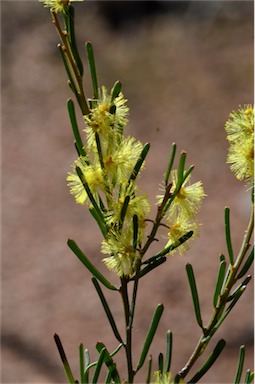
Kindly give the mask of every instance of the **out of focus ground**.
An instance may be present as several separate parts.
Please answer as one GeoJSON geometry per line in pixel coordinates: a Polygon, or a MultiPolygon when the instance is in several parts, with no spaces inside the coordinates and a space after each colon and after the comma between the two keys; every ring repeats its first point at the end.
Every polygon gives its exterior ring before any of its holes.
{"type": "MultiPolygon", "coordinates": [[[[200,238],[192,242],[190,251],[183,257],[173,256],[153,275],[141,282],[137,311],[137,318],[134,324],[135,354],[137,359],[155,307],[161,301],[166,306],[157,337],[151,350],[156,360],[158,352],[165,349],[165,331],[171,329],[174,335],[172,368],[174,372],[183,367],[200,335],[195,319],[185,269],[186,262],[192,263],[196,274],[202,313],[206,323],[212,311],[212,300],[220,253],[225,253],[223,210],[226,205],[230,206],[233,231],[233,244],[236,251],[242,239],[249,214],[249,196],[244,185],[236,181],[225,162],[227,150],[224,128],[224,124],[230,112],[241,104],[253,102],[253,2],[229,2],[193,2],[179,11],[164,10],[144,18],[131,18],[114,29],[103,17],[105,10],[99,11],[99,4],[92,2],[77,4],[77,34],[81,50],[85,40],[93,41],[100,82],[110,88],[117,79],[122,81],[124,94],[129,100],[130,122],[126,132],[145,142],[151,142],[151,150],[140,184],[154,202],[168,159],[169,149],[173,141],[177,143],[178,152],[186,150],[188,164],[195,164],[193,180],[202,180],[207,194],[199,219],[202,224],[200,238]]],[[[52,336],[56,331],[61,337],[71,364],[78,378],[78,345],[82,341],[95,357],[94,346],[97,340],[104,341],[111,351],[116,345],[88,273],[67,247],[66,240],[72,237],[108,278],[114,280],[101,262],[99,232],[85,208],[76,205],[66,186],[65,178],[76,155],[65,104],[71,93],[66,84],[66,78],[56,47],[58,39],[51,24],[49,12],[35,1],[2,1],[2,25],[2,302],[1,383],[58,383],[66,381],[52,336]]],[[[210,352],[219,338],[227,340],[227,346],[212,370],[203,378],[206,383],[233,383],[240,344],[246,344],[245,368],[253,368],[253,290],[251,285],[212,343],[210,352]]],[[[122,314],[121,302],[116,295],[108,295],[111,308],[120,322],[122,314]]],[[[125,13],[129,12],[133,3],[126,3],[125,13]]],[[[87,89],[91,85],[86,78],[87,89]]],[[[113,18],[112,26],[117,25],[113,18]]]]}

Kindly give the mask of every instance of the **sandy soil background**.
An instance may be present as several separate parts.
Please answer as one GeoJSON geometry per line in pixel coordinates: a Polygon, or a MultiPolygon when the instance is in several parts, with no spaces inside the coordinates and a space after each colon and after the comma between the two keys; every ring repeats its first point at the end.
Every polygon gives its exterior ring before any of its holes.
{"type": "MultiPolygon", "coordinates": [[[[202,222],[200,238],[193,241],[189,252],[183,257],[173,256],[153,275],[141,282],[136,320],[134,324],[135,354],[137,359],[155,307],[161,301],[166,306],[157,337],[151,350],[156,360],[158,352],[165,349],[165,332],[170,328],[174,334],[172,370],[176,372],[183,366],[191,353],[200,334],[195,319],[185,269],[186,262],[192,263],[196,275],[204,322],[208,320],[212,311],[212,300],[220,253],[225,253],[223,211],[226,204],[231,208],[234,250],[238,250],[249,215],[249,196],[243,184],[236,181],[225,162],[227,150],[224,126],[230,112],[241,104],[253,102],[253,2],[193,2],[177,12],[171,9],[170,1],[162,11],[143,18],[132,18],[115,29],[107,23],[101,5],[90,1],[77,5],[77,34],[81,51],[85,40],[93,41],[100,82],[110,88],[117,79],[122,81],[124,94],[129,99],[130,122],[126,132],[151,145],[151,150],[139,185],[149,194],[153,205],[168,159],[169,149],[173,141],[177,143],[178,152],[186,149],[188,156],[187,165],[194,164],[193,180],[203,180],[207,196],[198,219],[202,222]]],[[[103,340],[111,351],[116,345],[88,273],[67,247],[67,238],[73,238],[98,267],[111,281],[117,281],[101,264],[99,232],[85,207],[76,205],[66,186],[65,178],[76,155],[65,104],[71,93],[67,87],[65,74],[56,47],[58,39],[51,24],[49,12],[35,1],[3,1],[1,5],[2,29],[2,349],[1,383],[65,383],[65,376],[52,338],[55,331],[61,336],[72,367],[78,378],[78,346],[81,341],[96,356],[94,347],[97,340],[103,340]]],[[[228,342],[222,356],[204,378],[205,383],[226,383],[233,382],[240,345],[245,344],[247,348],[245,368],[253,366],[253,291],[251,284],[209,348],[208,354],[222,337],[228,342]]],[[[107,294],[110,305],[121,327],[122,309],[119,297],[107,294]]],[[[131,1],[120,13],[133,13],[131,1]]],[[[90,83],[86,77],[85,83],[90,95],[90,83]]],[[[123,369],[123,359],[119,360],[123,369]]]]}

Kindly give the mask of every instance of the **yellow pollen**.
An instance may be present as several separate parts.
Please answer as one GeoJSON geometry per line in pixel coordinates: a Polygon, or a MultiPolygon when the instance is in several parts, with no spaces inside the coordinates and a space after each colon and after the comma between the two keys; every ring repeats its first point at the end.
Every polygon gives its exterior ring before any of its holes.
{"type": "Polygon", "coordinates": [[[112,156],[108,156],[105,160],[105,167],[110,167],[113,163],[113,161],[112,156]]]}
{"type": "Polygon", "coordinates": [[[177,198],[184,199],[185,197],[185,189],[186,188],[182,187],[181,188],[177,195],[179,197],[177,198]]]}
{"type": "Polygon", "coordinates": [[[251,115],[253,113],[253,109],[249,108],[250,109],[246,109],[245,112],[246,115],[251,115]]]}
{"type": "Polygon", "coordinates": [[[109,112],[109,105],[107,104],[103,104],[99,106],[98,109],[100,113],[109,112]]]}

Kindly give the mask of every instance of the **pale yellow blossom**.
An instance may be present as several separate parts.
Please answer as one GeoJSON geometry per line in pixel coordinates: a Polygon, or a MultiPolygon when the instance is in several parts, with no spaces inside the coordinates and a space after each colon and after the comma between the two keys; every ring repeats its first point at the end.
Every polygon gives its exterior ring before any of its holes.
{"type": "Polygon", "coordinates": [[[103,85],[101,95],[100,100],[93,100],[94,105],[90,114],[84,116],[87,126],[85,130],[87,137],[87,142],[88,148],[95,150],[96,147],[95,142],[95,133],[97,133],[102,141],[101,143],[105,153],[112,153],[110,149],[113,145],[114,149],[120,141],[120,136],[122,136],[123,128],[128,123],[127,117],[129,109],[126,105],[126,100],[121,92],[112,102],[112,95],[107,93],[107,89],[103,85]],[[111,110],[114,106],[114,110],[112,113],[111,110]]]}
{"type": "Polygon", "coordinates": [[[73,172],[69,172],[67,178],[68,185],[70,188],[70,193],[74,196],[77,203],[82,204],[86,202],[88,198],[87,193],[82,182],[80,178],[77,174],[75,168],[78,167],[80,168],[84,176],[84,180],[88,185],[92,193],[95,194],[99,189],[104,191],[105,181],[102,170],[99,163],[94,165],[88,164],[87,158],[81,156],[74,162],[73,167],[73,172]]]}
{"type": "Polygon", "coordinates": [[[230,145],[226,162],[230,164],[230,169],[235,173],[237,180],[245,180],[253,182],[254,176],[254,110],[251,105],[245,105],[243,109],[240,107],[237,111],[233,111],[230,115],[225,127],[227,134],[227,139],[230,145]]]}
{"type": "Polygon", "coordinates": [[[120,277],[127,276],[132,276],[136,270],[137,263],[140,256],[138,252],[133,248],[133,235],[131,231],[123,231],[122,233],[118,232],[110,231],[107,238],[103,240],[102,245],[101,252],[110,256],[103,259],[103,260],[108,268],[109,269],[114,272],[120,277]]]}
{"type": "MultiPolygon", "coordinates": [[[[192,217],[200,210],[201,206],[203,200],[206,195],[204,191],[202,182],[200,181],[191,184],[190,179],[191,176],[189,175],[182,185],[178,193],[177,193],[166,214],[167,219],[171,220],[178,217],[179,215],[192,217]]],[[[170,192],[172,195],[175,193],[177,184],[178,183],[177,170],[173,170],[171,173],[171,179],[172,186],[170,192]]],[[[158,195],[157,197],[159,205],[163,199],[163,195],[158,195]]]]}
{"type": "MultiPolygon", "coordinates": [[[[173,384],[174,382],[174,378],[171,373],[172,372],[167,372],[163,374],[159,371],[155,371],[153,377],[153,383],[156,384],[173,384]]],[[[179,384],[184,384],[183,378],[178,381],[179,384]]]]}
{"type": "Polygon", "coordinates": [[[122,140],[115,150],[112,150],[112,152],[105,155],[104,160],[104,164],[107,174],[111,175],[114,181],[119,184],[125,183],[130,176],[143,148],[141,142],[132,137],[127,137],[122,140]]]}
{"type": "Polygon", "coordinates": [[[143,224],[144,221],[150,211],[150,205],[149,201],[148,196],[144,194],[140,195],[136,195],[136,187],[131,184],[126,191],[125,184],[121,188],[115,201],[113,204],[112,208],[107,215],[106,220],[109,225],[115,225],[119,222],[122,208],[125,200],[126,196],[129,196],[130,198],[126,213],[125,220],[132,223],[133,217],[135,214],[138,218],[139,224],[143,224]]]}
{"type": "Polygon", "coordinates": [[[82,0],[39,0],[39,2],[43,2],[45,7],[49,7],[50,8],[52,12],[59,13],[65,13],[68,5],[70,5],[71,2],[78,1],[84,1],[82,0]]]}
{"type": "Polygon", "coordinates": [[[181,244],[179,244],[179,239],[189,232],[193,230],[193,234],[190,239],[195,239],[193,238],[199,235],[199,226],[198,221],[185,215],[186,214],[182,213],[169,225],[168,238],[169,239],[167,244],[166,247],[171,246],[169,245],[174,245],[176,248],[170,252],[172,254],[177,251],[178,251],[180,255],[181,255],[189,249],[189,241],[191,240],[188,240],[181,244]]]}

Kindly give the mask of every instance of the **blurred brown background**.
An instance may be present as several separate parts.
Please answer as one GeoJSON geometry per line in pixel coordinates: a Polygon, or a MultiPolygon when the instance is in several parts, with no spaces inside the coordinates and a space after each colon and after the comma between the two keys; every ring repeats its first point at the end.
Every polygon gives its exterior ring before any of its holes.
{"type": "MultiPolygon", "coordinates": [[[[220,253],[225,253],[223,210],[226,205],[230,206],[234,249],[238,249],[248,220],[250,203],[244,185],[238,182],[225,163],[227,148],[224,126],[230,112],[241,104],[253,102],[253,2],[228,1],[224,2],[97,2],[87,1],[76,5],[78,42],[84,59],[83,42],[87,40],[93,41],[100,83],[110,88],[117,79],[122,81],[124,94],[129,99],[130,121],[126,133],[151,143],[151,149],[140,184],[154,202],[167,163],[170,146],[173,141],[177,143],[178,154],[182,149],[188,152],[188,165],[194,164],[193,181],[202,179],[207,195],[198,220],[202,223],[200,237],[191,243],[190,251],[183,257],[173,256],[155,273],[141,281],[136,320],[134,324],[135,359],[141,349],[155,306],[160,302],[165,303],[165,311],[151,351],[156,362],[159,351],[165,351],[165,332],[170,328],[174,334],[172,370],[176,371],[182,368],[193,349],[200,334],[194,315],[185,269],[186,262],[192,263],[196,275],[204,322],[208,321],[212,311],[212,300],[220,253]]],[[[99,232],[85,207],[76,205],[66,185],[65,177],[76,155],[65,103],[71,94],[66,83],[66,76],[56,46],[58,38],[51,24],[49,11],[35,1],[3,1],[1,5],[2,29],[2,361],[1,383],[58,383],[66,381],[53,339],[54,331],[60,335],[72,366],[78,379],[78,346],[81,341],[96,356],[94,345],[100,339],[112,350],[116,345],[88,272],[65,245],[68,238],[73,238],[98,267],[111,281],[116,281],[101,262],[99,232]]],[[[228,342],[218,361],[203,379],[207,383],[226,383],[233,382],[240,345],[245,344],[247,348],[245,368],[253,368],[253,290],[251,284],[215,338],[200,364],[222,337],[228,342]]],[[[122,308],[118,294],[106,295],[117,319],[121,322],[122,308]]],[[[91,93],[89,80],[85,78],[87,94],[91,93]]]]}

